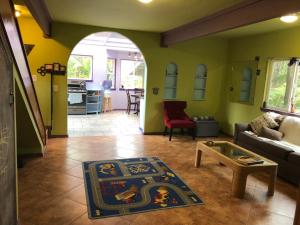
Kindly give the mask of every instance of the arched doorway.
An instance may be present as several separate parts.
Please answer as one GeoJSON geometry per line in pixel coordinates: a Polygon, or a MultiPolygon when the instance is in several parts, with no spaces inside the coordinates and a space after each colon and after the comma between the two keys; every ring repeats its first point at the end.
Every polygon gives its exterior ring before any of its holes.
{"type": "Polygon", "coordinates": [[[68,83],[68,136],[93,136],[114,135],[141,134],[140,128],[143,128],[144,120],[144,92],[145,88],[147,71],[145,59],[139,48],[128,38],[116,32],[98,32],[90,35],[81,40],[73,49],[69,58],[67,67],[68,83]]]}

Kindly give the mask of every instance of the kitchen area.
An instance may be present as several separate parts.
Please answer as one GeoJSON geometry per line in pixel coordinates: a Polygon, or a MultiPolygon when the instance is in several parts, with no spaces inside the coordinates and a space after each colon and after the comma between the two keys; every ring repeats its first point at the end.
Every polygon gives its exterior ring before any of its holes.
{"type": "Polygon", "coordinates": [[[71,54],[68,63],[67,71],[68,77],[68,136],[97,136],[114,135],[141,134],[144,126],[144,100],[142,96],[128,100],[127,92],[129,91],[131,96],[136,96],[135,89],[144,90],[146,69],[146,65],[142,54],[136,46],[127,38],[117,33],[105,32],[91,34],[85,38],[76,45],[71,54]],[[139,108],[133,109],[128,115],[128,101],[138,100],[138,104],[139,108]]]}

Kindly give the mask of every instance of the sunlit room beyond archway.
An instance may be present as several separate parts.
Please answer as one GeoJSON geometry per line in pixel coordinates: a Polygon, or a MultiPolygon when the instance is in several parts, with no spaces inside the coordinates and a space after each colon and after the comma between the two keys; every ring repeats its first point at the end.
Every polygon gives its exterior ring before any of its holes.
{"type": "Polygon", "coordinates": [[[144,124],[144,93],[146,78],[146,65],[143,54],[133,42],[121,34],[114,32],[98,32],[90,35],[81,40],[73,49],[69,58],[67,67],[68,75],[68,136],[96,136],[117,135],[140,134],[144,124]]]}

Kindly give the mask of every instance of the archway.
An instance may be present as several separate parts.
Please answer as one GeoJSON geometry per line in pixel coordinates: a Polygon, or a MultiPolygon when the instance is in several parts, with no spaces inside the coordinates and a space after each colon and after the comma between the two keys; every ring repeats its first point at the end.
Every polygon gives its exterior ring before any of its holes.
{"type": "Polygon", "coordinates": [[[146,84],[147,66],[143,55],[139,48],[128,38],[116,32],[98,32],[87,36],[80,41],[73,49],[70,55],[67,68],[68,82],[68,136],[96,136],[126,134],[140,134],[140,127],[143,131],[145,114],[144,94],[146,84]]]}

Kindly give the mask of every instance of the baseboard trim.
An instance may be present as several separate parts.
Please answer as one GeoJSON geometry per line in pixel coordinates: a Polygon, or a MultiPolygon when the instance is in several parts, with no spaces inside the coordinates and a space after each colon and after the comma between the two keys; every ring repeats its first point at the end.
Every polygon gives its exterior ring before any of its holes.
{"type": "Polygon", "coordinates": [[[49,138],[67,138],[70,136],[66,135],[51,135],[50,133],[49,138]]]}
{"type": "Polygon", "coordinates": [[[225,132],[221,130],[220,131],[219,137],[220,136],[222,135],[227,136],[231,138],[234,138],[234,136],[225,132]]]}
{"type": "Polygon", "coordinates": [[[142,134],[147,135],[162,135],[165,133],[163,132],[145,132],[142,134]]]}
{"type": "Polygon", "coordinates": [[[39,157],[43,157],[43,153],[30,153],[26,154],[21,154],[17,155],[17,158],[22,158],[23,159],[30,158],[39,157]]]}

